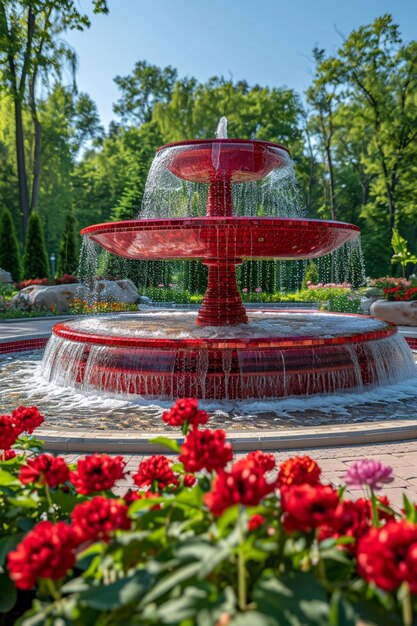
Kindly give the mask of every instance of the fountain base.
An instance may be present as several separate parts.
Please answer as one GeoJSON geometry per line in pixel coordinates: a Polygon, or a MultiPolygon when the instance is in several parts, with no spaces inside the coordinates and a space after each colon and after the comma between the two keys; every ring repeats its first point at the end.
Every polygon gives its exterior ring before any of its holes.
{"type": "Polygon", "coordinates": [[[249,323],[234,327],[195,327],[195,313],[156,312],[89,318],[56,325],[44,356],[44,371],[49,380],[61,385],[160,399],[191,397],[214,400],[231,399],[260,399],[325,394],[393,383],[415,375],[415,364],[405,340],[396,333],[395,326],[364,316],[291,311],[263,311],[249,314],[249,323]]]}

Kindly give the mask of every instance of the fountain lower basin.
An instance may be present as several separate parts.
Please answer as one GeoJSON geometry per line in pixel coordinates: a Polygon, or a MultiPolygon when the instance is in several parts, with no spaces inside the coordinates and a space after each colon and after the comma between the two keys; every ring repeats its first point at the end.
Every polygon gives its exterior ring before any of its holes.
{"type": "Polygon", "coordinates": [[[265,310],[249,314],[249,323],[234,327],[199,327],[195,325],[196,312],[142,312],[134,314],[82,319],[56,325],[44,356],[44,372],[48,380],[59,385],[76,387],[87,391],[94,390],[165,400],[190,396],[209,400],[262,399],[334,393],[390,384],[415,375],[415,363],[405,340],[397,334],[396,328],[384,322],[363,316],[312,312],[265,310]]]}

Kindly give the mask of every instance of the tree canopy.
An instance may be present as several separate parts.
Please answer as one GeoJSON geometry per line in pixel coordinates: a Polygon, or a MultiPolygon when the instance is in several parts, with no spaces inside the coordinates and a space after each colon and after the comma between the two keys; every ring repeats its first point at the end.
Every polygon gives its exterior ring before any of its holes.
{"type": "MultiPolygon", "coordinates": [[[[96,105],[87,94],[81,94],[63,80],[62,66],[76,60],[59,37],[65,28],[85,29],[90,23],[74,2],[0,0],[0,205],[9,208],[23,244],[22,216],[26,223],[31,209],[36,208],[45,230],[48,254],[56,254],[64,231],[65,215],[71,210],[79,228],[98,222],[134,217],[139,213],[148,170],[158,145],[193,138],[213,137],[219,118],[227,115],[229,136],[254,138],[282,143],[290,148],[309,216],[353,222],[361,227],[368,275],[375,276],[398,270],[391,263],[391,239],[393,227],[407,239],[412,255],[417,248],[417,41],[404,42],[391,16],[387,14],[341,38],[339,50],[330,56],[318,46],[313,50],[314,76],[305,95],[280,85],[261,85],[215,76],[202,83],[193,77],[181,77],[173,66],[159,68],[144,60],[137,61],[129,74],[114,78],[121,94],[114,104],[115,119],[106,132],[101,127],[96,105]],[[47,90],[31,92],[31,81],[40,81],[47,70],[51,74],[47,90]],[[16,110],[20,116],[20,150],[17,146],[16,110]],[[25,62],[25,49],[31,50],[25,62]],[[30,40],[30,25],[35,24],[30,40]],[[26,188],[27,203],[22,200],[26,188]]],[[[108,11],[105,2],[93,2],[94,11],[108,11]]]]}

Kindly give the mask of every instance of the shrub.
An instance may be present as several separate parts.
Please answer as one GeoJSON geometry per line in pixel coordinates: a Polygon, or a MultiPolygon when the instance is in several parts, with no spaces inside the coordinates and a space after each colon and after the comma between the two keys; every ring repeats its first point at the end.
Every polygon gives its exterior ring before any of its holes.
{"type": "Polygon", "coordinates": [[[116,481],[128,474],[123,458],[97,453],[68,466],[64,459],[42,452],[40,441],[26,435],[43,421],[36,407],[20,407],[10,415],[0,415],[0,497],[2,521],[0,528],[0,610],[8,616],[20,617],[19,624],[108,624],[242,626],[296,624],[308,626],[354,626],[359,623],[413,625],[413,611],[417,611],[417,508],[405,497],[402,513],[394,512],[385,496],[377,496],[377,490],[394,479],[391,468],[373,460],[357,461],[347,470],[341,489],[322,483],[320,466],[308,456],[283,461],[275,471],[275,456],[255,450],[233,464],[231,444],[227,442],[224,431],[204,429],[208,418],[195,399],[180,399],[163,417],[165,424],[181,429],[185,440],[159,438],[154,442],[181,456],[177,461],[157,453],[141,461],[132,476],[134,487],[118,498],[114,492],[116,481]],[[367,496],[354,501],[345,497],[344,486],[363,487],[367,496]]]}
{"type": "Polygon", "coordinates": [[[34,278],[36,279],[31,279],[25,280],[15,283],[15,288],[20,291],[21,290],[29,286],[36,285],[49,285],[51,284],[48,278],[37,278],[39,279],[34,278]]]}
{"type": "Polygon", "coordinates": [[[0,211],[0,268],[10,272],[14,281],[20,280],[22,271],[21,264],[20,252],[14,224],[11,213],[8,209],[5,208],[0,211]]]}
{"type": "Polygon", "coordinates": [[[78,260],[78,247],[76,242],[75,227],[75,218],[71,212],[67,212],[65,219],[64,230],[61,240],[58,258],[58,264],[57,268],[58,274],[65,275],[73,274],[77,270],[78,260]]]}
{"type": "Polygon", "coordinates": [[[306,289],[309,284],[315,284],[319,282],[319,274],[317,266],[314,261],[310,261],[307,266],[305,272],[302,284],[302,289],[306,289]]]}
{"type": "Polygon", "coordinates": [[[78,283],[78,279],[77,276],[70,274],[66,274],[66,273],[61,276],[55,278],[55,284],[59,285],[64,284],[73,284],[78,283]]]}
{"type": "Polygon", "coordinates": [[[42,225],[38,214],[32,210],[29,220],[26,237],[23,261],[23,270],[24,278],[28,279],[41,278],[47,278],[49,275],[49,264],[45,244],[42,225]]]}

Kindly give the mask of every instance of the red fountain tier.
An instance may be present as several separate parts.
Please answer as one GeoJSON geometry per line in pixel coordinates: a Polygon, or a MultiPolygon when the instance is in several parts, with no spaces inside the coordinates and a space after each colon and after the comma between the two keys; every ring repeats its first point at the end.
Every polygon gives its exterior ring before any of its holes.
{"type": "Polygon", "coordinates": [[[256,181],[270,174],[274,170],[288,165],[289,153],[285,147],[274,143],[252,140],[218,139],[182,142],[162,146],[157,153],[160,157],[168,151],[167,168],[181,180],[208,184],[207,217],[201,218],[138,220],[100,224],[83,229],[81,233],[116,255],[134,259],[201,259],[208,267],[208,286],[196,322],[199,326],[234,326],[249,321],[236,283],[236,266],[244,259],[281,259],[285,260],[313,258],[330,253],[358,234],[359,228],[350,224],[302,219],[233,217],[232,184],[256,181]]]}
{"type": "Polygon", "coordinates": [[[50,364],[50,379],[65,384],[74,383],[82,387],[163,398],[193,396],[212,399],[233,398],[265,398],[334,392],[392,381],[414,367],[410,354],[403,351],[395,329],[362,316],[336,316],[306,312],[299,318],[299,312],[258,312],[266,325],[258,327],[259,321],[252,312],[249,320],[236,284],[236,266],[244,259],[304,259],[320,257],[335,250],[358,234],[359,229],[354,225],[330,221],[265,217],[237,217],[233,216],[232,185],[258,180],[289,163],[288,151],[280,145],[259,141],[218,139],[186,142],[161,147],[156,156],[178,179],[209,184],[206,217],[174,219],[146,219],[100,224],[86,228],[80,232],[113,254],[132,259],[200,259],[209,267],[207,291],[196,319],[196,328],[193,314],[171,313],[169,319],[173,326],[166,327],[163,318],[156,321],[150,312],[110,319],[100,329],[97,319],[84,324],[70,322],[55,326],[53,340],[45,358],[50,364]],[[391,370],[384,360],[392,359],[395,353],[396,366],[391,370]],[[182,324],[188,316],[186,333],[182,324]]]}

